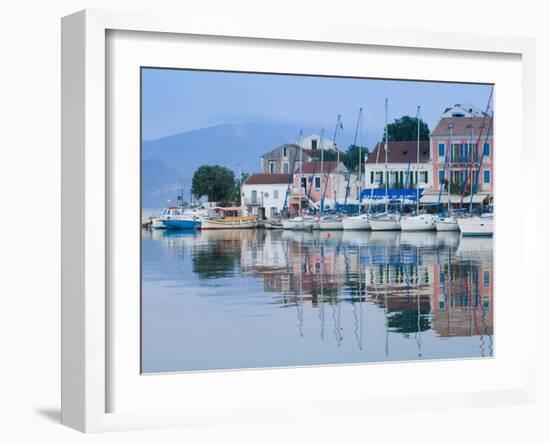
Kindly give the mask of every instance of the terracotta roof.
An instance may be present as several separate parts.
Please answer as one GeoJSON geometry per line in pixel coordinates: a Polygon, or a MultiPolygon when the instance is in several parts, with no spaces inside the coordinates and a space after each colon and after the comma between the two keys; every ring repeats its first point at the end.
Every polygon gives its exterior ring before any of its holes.
{"type": "MultiPolygon", "coordinates": [[[[302,173],[307,174],[312,174],[314,171],[316,175],[321,173],[321,161],[313,161],[311,162],[304,162],[302,166],[302,173]]],[[[323,174],[327,173],[331,173],[331,172],[336,170],[337,166],[337,161],[323,161],[323,174]]],[[[299,173],[299,166],[296,167],[296,173],[299,173]]],[[[345,170],[345,166],[340,163],[344,168],[345,170]]]]}
{"type": "MultiPolygon", "coordinates": [[[[393,141],[388,142],[388,163],[417,163],[417,140],[413,141],[393,141]]],[[[375,164],[378,156],[378,164],[381,164],[385,162],[384,142],[379,142],[376,146],[372,153],[369,154],[367,158],[367,164],[375,164]]],[[[420,141],[420,157],[419,162],[424,163],[429,162],[429,141],[420,141]]]]}
{"type": "Polygon", "coordinates": [[[254,185],[263,184],[286,184],[290,182],[292,177],[290,174],[271,174],[259,173],[252,175],[246,180],[244,184],[256,184],[254,185]]]}
{"type": "Polygon", "coordinates": [[[450,129],[448,125],[453,124],[452,133],[453,135],[470,135],[473,127],[474,138],[480,137],[480,130],[483,124],[484,126],[481,135],[483,137],[487,135],[487,131],[490,130],[489,135],[493,135],[493,130],[491,122],[491,117],[484,118],[482,117],[454,117],[450,118],[442,118],[430,135],[433,136],[449,136],[450,129]]]}

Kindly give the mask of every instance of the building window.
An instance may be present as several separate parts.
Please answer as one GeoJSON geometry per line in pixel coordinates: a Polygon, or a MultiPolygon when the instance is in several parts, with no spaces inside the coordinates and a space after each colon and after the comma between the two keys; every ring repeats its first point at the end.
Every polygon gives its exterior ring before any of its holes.
{"type": "Polygon", "coordinates": [[[444,157],[445,155],[445,144],[443,143],[439,143],[439,147],[438,152],[439,157],[444,157]]]}
{"type": "Polygon", "coordinates": [[[283,149],[283,156],[286,157],[288,156],[288,150],[287,146],[284,146],[283,149]]]}
{"type": "Polygon", "coordinates": [[[370,181],[372,185],[374,182],[374,173],[372,170],[370,173],[370,181]]]}
{"type": "Polygon", "coordinates": [[[490,170],[484,170],[483,177],[485,185],[490,183],[490,170]]]}
{"type": "Polygon", "coordinates": [[[489,156],[490,154],[490,147],[489,143],[484,143],[483,151],[483,155],[485,156],[489,156]]]}
{"type": "Polygon", "coordinates": [[[304,188],[305,190],[307,183],[307,181],[305,177],[302,177],[300,180],[300,187],[304,188]]]}
{"type": "Polygon", "coordinates": [[[439,183],[441,184],[442,183],[445,181],[445,171],[442,169],[441,168],[438,172],[439,183]]]}
{"type": "Polygon", "coordinates": [[[252,202],[254,205],[257,201],[257,192],[256,190],[252,190],[251,195],[252,202]]]}
{"type": "Polygon", "coordinates": [[[270,174],[274,174],[275,172],[276,163],[274,161],[270,161],[269,164],[269,172],[270,174]]]}
{"type": "Polygon", "coordinates": [[[289,164],[288,162],[284,162],[283,165],[283,173],[288,174],[289,172],[289,164]]]}
{"type": "Polygon", "coordinates": [[[490,273],[488,271],[484,271],[484,285],[485,287],[489,287],[490,283],[490,273]]]}
{"type": "Polygon", "coordinates": [[[317,150],[317,141],[316,139],[312,139],[311,142],[311,149],[313,150],[317,150]]]}
{"type": "Polygon", "coordinates": [[[428,178],[428,172],[426,171],[421,171],[420,174],[420,183],[427,184],[428,178]]]}
{"type": "Polygon", "coordinates": [[[274,199],[278,199],[279,197],[279,191],[277,190],[273,190],[273,197],[274,199]]]}
{"type": "Polygon", "coordinates": [[[316,189],[320,189],[321,185],[321,181],[320,177],[315,177],[315,187],[316,189]]]}

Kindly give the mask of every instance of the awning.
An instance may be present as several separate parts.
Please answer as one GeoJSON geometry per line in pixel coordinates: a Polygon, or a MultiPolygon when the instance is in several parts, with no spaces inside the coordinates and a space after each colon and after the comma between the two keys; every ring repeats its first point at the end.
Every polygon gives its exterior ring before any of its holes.
{"type": "MultiPolygon", "coordinates": [[[[393,203],[416,204],[417,196],[417,189],[387,189],[387,198],[389,203],[393,203]]],[[[382,188],[377,188],[375,189],[363,189],[361,193],[361,201],[365,203],[365,201],[377,204],[384,204],[386,201],[386,189],[382,188]]],[[[421,197],[423,193],[423,189],[418,189],[418,193],[421,197]]]]}
{"type": "Polygon", "coordinates": [[[453,194],[449,195],[443,192],[442,192],[440,197],[439,192],[435,193],[430,192],[423,195],[420,199],[420,204],[448,204],[450,199],[451,204],[460,204],[461,200],[463,204],[469,204],[471,200],[473,204],[481,204],[484,200],[491,195],[487,193],[478,193],[474,194],[472,199],[471,195],[465,195],[462,199],[462,195],[458,194],[453,194]]]}

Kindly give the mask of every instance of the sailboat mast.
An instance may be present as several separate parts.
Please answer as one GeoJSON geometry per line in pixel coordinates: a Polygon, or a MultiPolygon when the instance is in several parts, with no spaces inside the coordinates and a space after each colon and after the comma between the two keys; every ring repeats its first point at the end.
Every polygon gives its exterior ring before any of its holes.
{"type": "MultiPolygon", "coordinates": [[[[362,151],[361,146],[358,146],[358,172],[359,190],[357,198],[358,202],[358,214],[360,214],[361,209],[360,204],[362,187],[363,187],[361,182],[362,176],[362,151]]],[[[357,142],[362,113],[362,107],[360,107],[357,120],[354,139],[354,146],[357,146],[357,142]]],[[[348,181],[348,190],[346,193],[346,197],[349,190],[349,179],[348,181]]],[[[351,176],[351,169],[349,173],[351,176]]]]}
{"type": "MultiPolygon", "coordinates": [[[[298,145],[300,150],[300,163],[299,174],[300,178],[299,187],[300,191],[298,195],[299,199],[299,210],[298,214],[300,214],[302,209],[302,198],[301,191],[302,187],[301,185],[302,175],[303,153],[302,138],[303,132],[304,131],[300,130],[299,135],[298,145]]],[[[306,182],[306,187],[307,185],[307,180],[306,182]]],[[[305,187],[304,189],[304,194],[305,192],[305,187]]]]}
{"type": "Polygon", "coordinates": [[[386,97],[385,102],[385,147],[384,145],[385,153],[385,175],[384,179],[385,185],[385,212],[388,213],[388,181],[389,177],[388,170],[388,117],[388,100],[386,97]]]}
{"type": "MultiPolygon", "coordinates": [[[[324,135],[324,128],[321,128],[321,137],[320,141],[321,157],[320,183],[320,187],[319,192],[323,187],[323,177],[324,155],[324,149],[323,145],[324,135]]],[[[323,198],[324,200],[323,195],[320,194],[320,213],[322,216],[324,203],[323,198]]]]}
{"type": "Polygon", "coordinates": [[[419,181],[420,173],[419,159],[420,153],[420,106],[418,106],[417,109],[417,181],[416,185],[417,189],[417,200],[416,211],[418,215],[419,209],[419,185],[420,179],[419,181]]]}
{"type": "Polygon", "coordinates": [[[335,174],[336,180],[336,184],[334,192],[334,206],[336,209],[337,205],[337,198],[339,191],[339,172],[340,156],[340,152],[338,148],[337,150],[336,143],[336,139],[339,126],[340,128],[341,122],[341,116],[340,113],[337,117],[337,121],[334,134],[333,141],[333,146],[337,151],[337,155],[336,176],[335,174]]]}

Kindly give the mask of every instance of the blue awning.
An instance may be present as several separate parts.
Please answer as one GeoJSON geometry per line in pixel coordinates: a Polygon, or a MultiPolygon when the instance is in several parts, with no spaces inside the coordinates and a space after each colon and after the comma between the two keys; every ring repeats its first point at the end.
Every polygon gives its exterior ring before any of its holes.
{"type": "MultiPolygon", "coordinates": [[[[417,189],[388,189],[387,193],[390,203],[400,203],[404,200],[405,203],[416,203],[417,197],[417,189]]],[[[386,190],[383,188],[378,188],[376,189],[363,189],[361,193],[361,201],[367,200],[365,201],[378,202],[385,201],[386,197],[386,190]]],[[[418,193],[421,197],[424,189],[419,189],[418,193]]]]}

